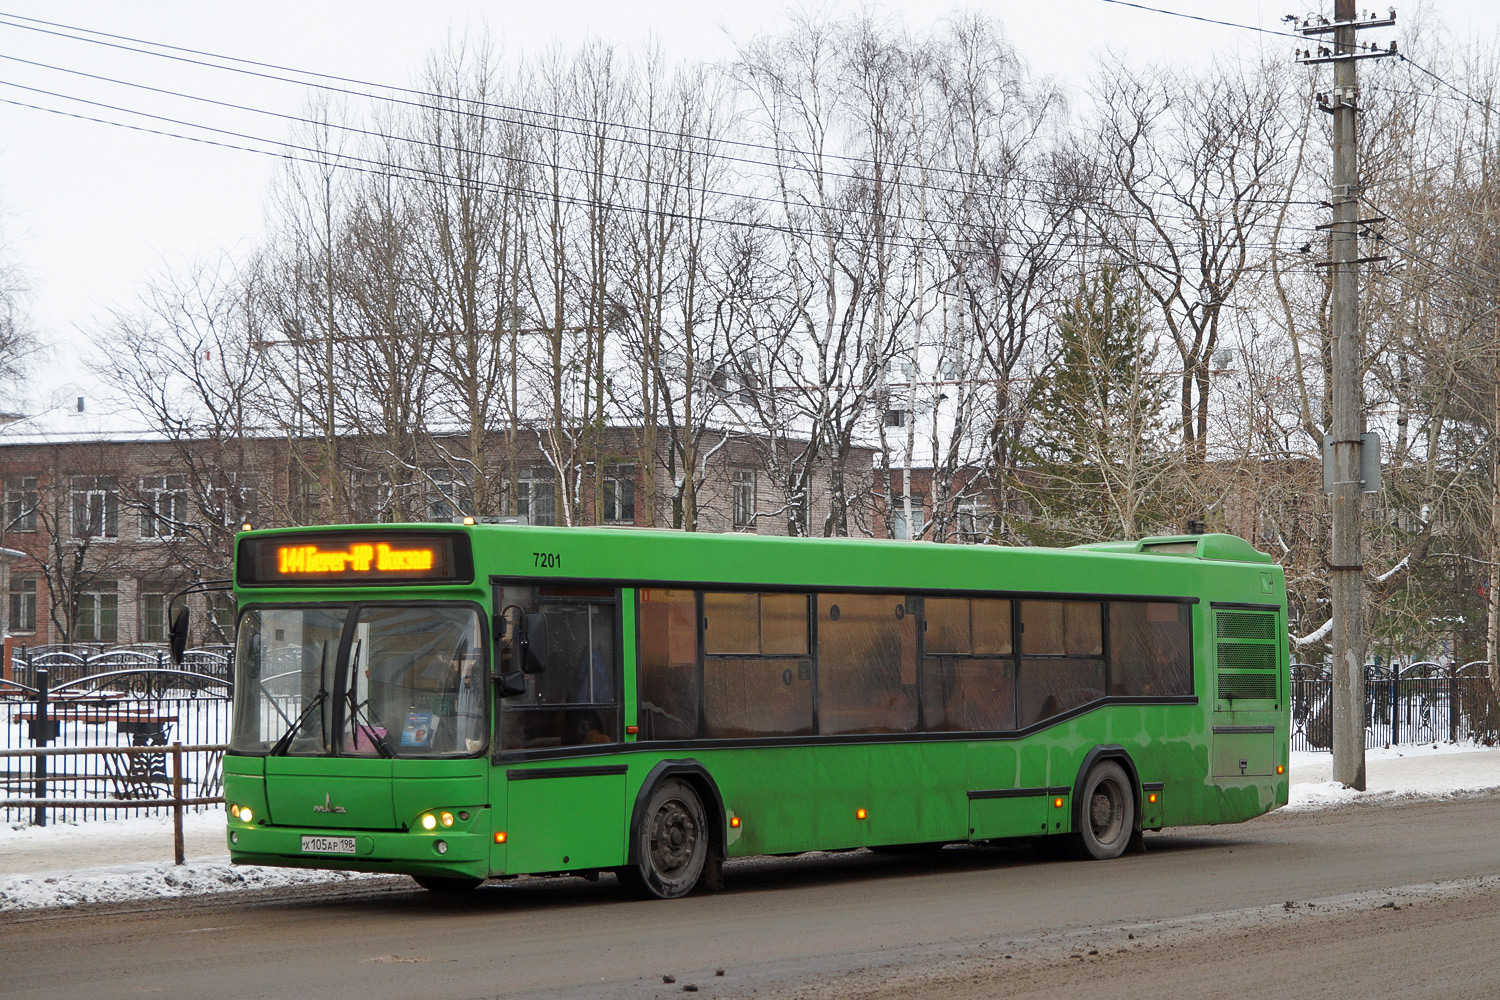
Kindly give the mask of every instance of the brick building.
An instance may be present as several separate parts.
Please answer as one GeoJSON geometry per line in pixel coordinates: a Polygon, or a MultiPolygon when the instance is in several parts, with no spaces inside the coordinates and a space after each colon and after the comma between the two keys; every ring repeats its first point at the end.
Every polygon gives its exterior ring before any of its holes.
{"type": "MultiPolygon", "coordinates": [[[[610,524],[671,527],[681,524],[685,507],[696,510],[697,530],[754,532],[823,534],[832,496],[849,497],[851,534],[888,534],[875,512],[872,450],[856,448],[838,464],[798,459],[800,442],[779,442],[727,432],[708,432],[696,444],[692,490],[664,444],[657,448],[649,477],[640,458],[640,427],[604,427],[567,464],[548,460],[535,434],[528,445],[487,440],[483,469],[452,460],[459,442],[437,434],[399,462],[356,437],[340,440],[338,468],[328,470],[320,442],[272,435],[212,439],[123,430],[80,412],[49,422],[21,420],[0,427],[0,547],[14,552],[0,581],[0,631],[29,646],[61,642],[115,645],[164,640],[171,597],[186,585],[228,577],[233,534],[247,521],[261,527],[301,524],[449,520],[463,516],[522,516],[536,524],[610,524]],[[490,459],[513,453],[512,463],[490,459]]],[[[194,643],[226,642],[232,629],[232,605],[224,594],[193,596],[194,643]]]]}

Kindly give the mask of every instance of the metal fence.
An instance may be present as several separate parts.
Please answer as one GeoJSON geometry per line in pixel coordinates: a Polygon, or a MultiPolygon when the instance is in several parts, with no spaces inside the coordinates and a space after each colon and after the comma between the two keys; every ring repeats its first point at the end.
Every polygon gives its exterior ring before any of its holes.
{"type": "MultiPolygon", "coordinates": [[[[1483,660],[1456,666],[1429,662],[1383,665],[1368,664],[1365,668],[1365,726],[1367,747],[1428,742],[1452,742],[1470,740],[1493,745],[1500,737],[1500,709],[1483,660]]],[[[1293,664],[1291,670],[1292,702],[1292,750],[1326,751],[1331,749],[1333,685],[1331,670],[1323,666],[1293,664]]]]}
{"type": "Polygon", "coordinates": [[[229,733],[232,679],[230,654],[224,649],[191,650],[180,669],[172,666],[163,648],[143,647],[107,650],[33,649],[16,653],[10,679],[0,679],[0,821],[37,823],[165,814],[173,808],[171,763],[179,760],[171,744],[184,744],[178,776],[188,808],[199,812],[222,799],[222,755],[229,733]]]}

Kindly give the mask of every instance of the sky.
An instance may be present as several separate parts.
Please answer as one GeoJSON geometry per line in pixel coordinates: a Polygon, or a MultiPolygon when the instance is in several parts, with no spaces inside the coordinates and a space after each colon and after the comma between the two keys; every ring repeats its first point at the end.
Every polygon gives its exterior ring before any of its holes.
{"type": "MultiPolygon", "coordinates": [[[[784,31],[792,10],[817,11],[836,17],[866,9],[901,20],[918,33],[967,6],[998,18],[1016,50],[1035,74],[1052,77],[1078,98],[1097,56],[1109,50],[1136,65],[1185,63],[1200,66],[1227,59],[1290,56],[1297,40],[1164,15],[1105,0],[996,0],[982,7],[944,0],[906,0],[868,5],[832,0],[815,7],[706,0],[648,0],[632,5],[591,0],[555,0],[534,4],[429,0],[420,4],[375,0],[269,0],[235,5],[190,0],[0,0],[0,102],[0,137],[0,249],[21,268],[30,288],[27,313],[48,350],[19,398],[0,398],[0,412],[39,413],[103,395],[86,370],[95,349],[87,334],[103,328],[113,310],[130,310],[151,278],[249,251],[260,241],[277,160],[271,157],[36,110],[32,105],[116,120],[131,118],[117,109],[85,106],[56,95],[70,95],[280,139],[287,126],[272,119],[91,79],[85,73],[294,115],[306,106],[308,89],[64,39],[32,19],[379,83],[410,84],[430,54],[465,31],[487,31],[508,54],[532,56],[598,39],[631,51],[653,42],[672,60],[727,60],[756,33],[784,31]]],[[[1491,46],[1500,31],[1500,5],[1491,0],[1428,0],[1423,9],[1446,24],[1448,44],[1491,46]]],[[[1143,0],[1145,5],[1276,30],[1284,13],[1308,10],[1252,0],[1143,0]]],[[[1417,7],[1398,7],[1398,27],[1368,36],[1403,38],[1400,28],[1417,7]]],[[[184,133],[182,126],[133,118],[145,128],[184,133]]]]}

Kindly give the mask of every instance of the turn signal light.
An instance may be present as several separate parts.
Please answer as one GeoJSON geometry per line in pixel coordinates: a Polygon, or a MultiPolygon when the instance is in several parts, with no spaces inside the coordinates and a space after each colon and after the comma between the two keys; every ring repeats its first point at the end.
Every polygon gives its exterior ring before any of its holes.
{"type": "Polygon", "coordinates": [[[238,819],[239,815],[239,806],[234,803],[230,803],[228,809],[229,813],[233,818],[238,819]]]}
{"type": "Polygon", "coordinates": [[[733,828],[739,828],[741,825],[741,819],[736,816],[730,818],[730,826],[733,828]]]}
{"type": "Polygon", "coordinates": [[[507,833],[503,831],[494,833],[494,842],[497,844],[503,844],[507,842],[507,833]]]}
{"type": "Polygon", "coordinates": [[[867,817],[867,811],[863,808],[858,808],[855,813],[856,819],[859,820],[865,820],[867,817]]]}
{"type": "Polygon", "coordinates": [[[446,811],[440,814],[440,822],[445,827],[451,827],[454,823],[454,814],[446,811]]]}
{"type": "Polygon", "coordinates": [[[1062,808],[1064,804],[1064,797],[1056,797],[1054,800],[1054,807],[1058,808],[1062,808]]]}

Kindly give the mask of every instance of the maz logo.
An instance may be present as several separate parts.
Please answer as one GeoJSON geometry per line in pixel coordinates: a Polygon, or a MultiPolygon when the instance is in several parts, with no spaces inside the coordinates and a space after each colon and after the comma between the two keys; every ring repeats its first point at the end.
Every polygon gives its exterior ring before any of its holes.
{"type": "Polygon", "coordinates": [[[341,806],[336,806],[331,803],[331,795],[325,793],[325,803],[321,805],[314,805],[311,810],[316,813],[342,814],[346,814],[346,809],[341,806]]]}

